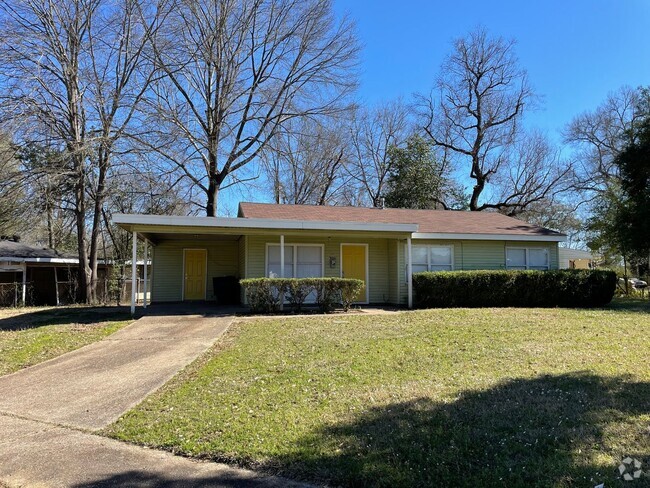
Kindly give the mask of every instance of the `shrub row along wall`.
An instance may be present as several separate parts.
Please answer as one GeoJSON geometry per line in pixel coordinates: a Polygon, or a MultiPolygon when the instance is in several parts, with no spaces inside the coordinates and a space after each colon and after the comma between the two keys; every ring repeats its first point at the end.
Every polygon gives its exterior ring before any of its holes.
{"type": "Polygon", "coordinates": [[[616,285],[616,273],[608,270],[566,270],[534,271],[472,271],[426,272],[413,274],[413,285],[415,297],[415,306],[420,308],[449,307],[592,307],[604,306],[612,300],[616,285]]]}
{"type": "Polygon", "coordinates": [[[308,298],[312,296],[321,312],[331,311],[336,304],[341,304],[346,312],[364,286],[363,280],[339,278],[255,278],[241,280],[240,283],[244,288],[249,306],[254,313],[271,313],[279,311],[283,303],[287,302],[294,311],[299,312],[308,298]]]}

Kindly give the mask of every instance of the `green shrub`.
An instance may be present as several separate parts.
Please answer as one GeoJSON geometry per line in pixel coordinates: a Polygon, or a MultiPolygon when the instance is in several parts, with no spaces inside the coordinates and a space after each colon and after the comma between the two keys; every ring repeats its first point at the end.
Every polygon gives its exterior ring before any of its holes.
{"type": "Polygon", "coordinates": [[[279,311],[283,302],[283,299],[286,293],[286,280],[271,278],[259,278],[242,280],[239,282],[244,286],[249,306],[254,313],[271,313],[279,311]]]}
{"type": "Polygon", "coordinates": [[[463,271],[414,273],[413,277],[414,305],[421,308],[450,307],[593,307],[604,306],[612,300],[616,286],[616,274],[611,270],[562,270],[540,271],[463,271]]]}
{"type": "Polygon", "coordinates": [[[313,283],[316,296],[316,303],[320,311],[324,313],[330,312],[334,307],[338,300],[338,293],[340,290],[337,283],[340,278],[323,278],[315,281],[313,283]]]}
{"type": "Polygon", "coordinates": [[[362,280],[354,279],[348,279],[341,282],[340,289],[340,302],[344,310],[344,311],[348,311],[352,304],[355,300],[357,296],[364,286],[364,282],[362,280]]]}
{"type": "Polygon", "coordinates": [[[300,312],[305,301],[309,295],[313,291],[313,287],[309,279],[286,279],[286,298],[295,312],[300,312]]]}
{"type": "Polygon", "coordinates": [[[316,300],[316,304],[321,312],[330,312],[337,304],[341,304],[345,311],[349,310],[351,304],[364,285],[362,280],[339,278],[255,278],[241,280],[240,283],[244,288],[251,311],[255,313],[273,313],[279,311],[284,301],[289,303],[293,311],[300,312],[308,296],[313,293],[316,300]]]}

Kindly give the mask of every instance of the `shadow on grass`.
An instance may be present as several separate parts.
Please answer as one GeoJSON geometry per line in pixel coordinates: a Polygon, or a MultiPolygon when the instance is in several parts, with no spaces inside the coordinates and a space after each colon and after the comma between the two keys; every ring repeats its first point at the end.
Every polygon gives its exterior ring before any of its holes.
{"type": "Polygon", "coordinates": [[[23,313],[10,317],[0,319],[0,331],[10,331],[30,329],[46,326],[54,325],[77,324],[85,325],[127,320],[130,318],[129,310],[125,307],[85,307],[77,306],[67,307],[63,306],[61,307],[51,308],[23,313]]]}
{"type": "MultiPolygon", "coordinates": [[[[128,320],[132,318],[129,306],[101,306],[97,307],[83,306],[60,306],[29,312],[21,313],[12,317],[0,318],[0,331],[22,330],[54,325],[74,324],[87,325],[108,322],[128,320]]],[[[145,316],[173,316],[200,315],[206,317],[214,317],[236,315],[248,315],[247,309],[240,306],[220,306],[212,302],[193,302],[164,303],[151,305],[145,310],[141,305],[136,308],[135,319],[145,316]]]]}
{"type": "Polygon", "coordinates": [[[604,481],[607,486],[650,487],[650,434],[647,421],[643,426],[630,420],[631,416],[650,414],[650,383],[634,382],[626,378],[606,379],[586,373],[512,380],[482,392],[466,392],[450,403],[438,403],[427,398],[370,409],[351,422],[327,426],[305,437],[293,450],[294,454],[278,457],[269,463],[268,468],[293,477],[319,480],[342,486],[428,486],[507,487],[594,486],[604,481]],[[615,467],[627,455],[643,461],[646,472],[644,477],[632,484],[620,481],[615,467]],[[617,464],[596,465],[593,460],[601,453],[612,455],[617,464]],[[613,450],[612,445],[622,446],[620,453],[613,450]]]}
{"type": "MultiPolygon", "coordinates": [[[[617,311],[630,312],[650,313],[650,297],[642,298],[632,298],[618,297],[613,299],[611,303],[606,306],[605,309],[617,311]]],[[[648,291],[649,295],[650,291],[648,291]]]]}
{"type": "Polygon", "coordinates": [[[257,479],[249,479],[235,476],[227,473],[211,476],[200,476],[189,478],[172,474],[167,476],[132,470],[119,473],[105,478],[78,484],[70,485],[75,488],[99,488],[118,487],[141,488],[195,488],[199,487],[240,488],[268,488],[273,487],[280,488],[288,486],[280,480],[270,484],[268,479],[261,478],[257,479]]]}

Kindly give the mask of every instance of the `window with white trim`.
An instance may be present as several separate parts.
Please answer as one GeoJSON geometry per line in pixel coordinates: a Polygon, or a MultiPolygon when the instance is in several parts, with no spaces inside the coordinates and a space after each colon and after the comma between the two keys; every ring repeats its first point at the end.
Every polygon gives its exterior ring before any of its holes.
{"type": "Polygon", "coordinates": [[[506,268],[516,270],[525,270],[529,269],[536,270],[549,270],[549,253],[548,249],[542,248],[518,248],[508,247],[506,250],[506,268]]]}
{"type": "MultiPolygon", "coordinates": [[[[285,260],[284,269],[284,278],[292,278],[321,277],[323,274],[323,245],[309,245],[285,244],[284,249],[285,260]]],[[[280,266],[280,245],[267,245],[267,264],[266,277],[272,276],[281,277],[280,266]]]]}
{"type": "Polygon", "coordinates": [[[412,245],[412,273],[426,271],[448,271],[453,270],[453,247],[445,245],[412,245]]]}

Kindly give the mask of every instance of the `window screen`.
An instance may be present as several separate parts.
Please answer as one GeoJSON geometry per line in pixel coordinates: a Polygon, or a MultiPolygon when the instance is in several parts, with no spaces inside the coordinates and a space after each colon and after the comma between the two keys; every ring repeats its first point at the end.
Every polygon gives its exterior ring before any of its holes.
{"type": "Polygon", "coordinates": [[[322,250],[320,246],[297,246],[296,278],[319,277],[322,275],[322,250]]]}
{"type": "Polygon", "coordinates": [[[548,256],[548,251],[545,249],[528,249],[528,265],[529,269],[544,270],[549,269],[548,256]]]}
{"type": "MultiPolygon", "coordinates": [[[[270,276],[278,277],[282,276],[280,270],[280,245],[272,245],[268,247],[268,257],[267,264],[268,262],[267,276],[272,277],[270,276]]],[[[294,250],[293,246],[285,246],[284,252],[285,256],[285,269],[284,278],[290,278],[294,277],[293,272],[294,268],[293,261],[294,250]]]]}
{"type": "MultiPolygon", "coordinates": [[[[285,245],[285,272],[284,277],[289,278],[322,277],[322,246],[285,245]]],[[[270,276],[280,277],[280,245],[269,245],[267,259],[267,275],[270,276]]]]}
{"type": "Polygon", "coordinates": [[[429,247],[430,261],[429,267],[430,271],[447,271],[452,270],[452,256],[451,247],[435,246],[429,247]]]}
{"type": "Polygon", "coordinates": [[[506,264],[508,269],[526,269],[526,249],[506,249],[506,264]]]}

